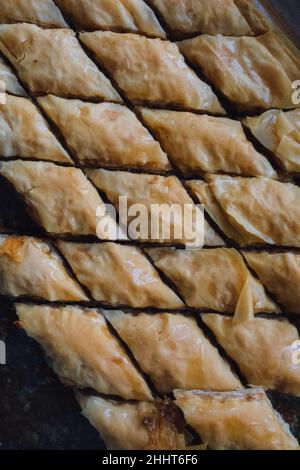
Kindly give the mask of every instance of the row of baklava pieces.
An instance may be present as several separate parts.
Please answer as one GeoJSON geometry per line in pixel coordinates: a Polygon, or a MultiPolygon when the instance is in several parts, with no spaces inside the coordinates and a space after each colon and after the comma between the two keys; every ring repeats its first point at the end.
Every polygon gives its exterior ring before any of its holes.
{"type": "MultiPolygon", "coordinates": [[[[54,127],[58,130],[75,161],[86,167],[91,166],[124,169],[142,170],[148,172],[170,172],[174,168],[180,172],[183,177],[200,176],[207,173],[223,173],[234,174],[246,177],[259,177],[280,178],[282,172],[298,173],[300,168],[300,110],[287,111],[271,110],[258,117],[248,117],[243,122],[266,149],[272,152],[274,161],[282,167],[277,173],[264,155],[258,152],[246,136],[241,121],[224,118],[178,111],[153,109],[136,106],[133,112],[126,106],[110,102],[94,103],[48,95],[37,99],[37,103],[54,127]]],[[[3,159],[18,156],[24,159],[41,159],[69,165],[73,163],[72,159],[52,133],[46,121],[32,101],[28,99],[7,94],[0,105],[1,114],[0,155],[3,159]]]]}
{"type": "MultiPolygon", "coordinates": [[[[60,306],[16,304],[19,326],[42,345],[51,359],[54,370],[65,384],[73,386],[84,414],[100,433],[109,449],[187,449],[193,441],[186,428],[186,423],[193,428],[207,446],[212,449],[299,449],[299,445],[287,426],[273,408],[262,388],[245,389],[237,376],[197,325],[196,320],[191,316],[178,313],[134,314],[121,311],[88,309],[77,306],[60,306]],[[153,394],[142,372],[147,373],[156,389],[153,394]],[[130,347],[130,353],[125,350],[116,333],[130,347]],[[174,394],[176,400],[157,398],[174,394]],[[79,390],[95,390],[87,394],[79,390]],[[184,422],[176,404],[184,415],[184,422]],[[131,353],[136,361],[131,361],[131,353]]],[[[202,316],[204,322],[224,336],[222,344],[229,346],[239,359],[239,363],[252,379],[251,383],[262,382],[271,388],[276,384],[284,385],[285,391],[299,393],[299,369],[291,361],[292,342],[299,338],[296,329],[286,321],[258,318],[246,319],[242,308],[234,319],[212,314],[206,314],[202,316]]]]}
{"type": "MultiPolygon", "coordinates": [[[[129,31],[156,37],[165,38],[166,33],[160,24],[151,8],[142,0],[85,0],[25,0],[11,0],[0,7],[0,23],[8,23],[29,22],[46,28],[67,28],[68,24],[63,15],[68,19],[77,30],[102,29],[116,31],[129,31]]],[[[258,12],[251,0],[223,0],[222,4],[217,0],[184,0],[180,2],[172,0],[149,0],[148,2],[163,18],[168,30],[168,35],[172,34],[178,37],[207,33],[212,35],[219,34],[236,36],[260,34],[267,31],[270,26],[262,14],[258,12]]]]}
{"type": "Polygon", "coordinates": [[[278,33],[271,31],[257,37],[198,36],[193,39],[183,41],[176,44],[165,40],[149,38],[135,34],[124,34],[107,31],[101,31],[80,33],[78,40],[72,29],[42,29],[37,26],[25,23],[0,25],[0,49],[16,70],[21,80],[31,92],[37,95],[51,94],[68,97],[80,97],[109,100],[120,103],[122,99],[119,93],[132,103],[139,103],[169,107],[178,107],[182,109],[224,115],[225,110],[210,86],[199,78],[198,74],[185,62],[184,55],[196,70],[203,72],[205,76],[236,110],[246,112],[253,112],[259,109],[268,110],[273,108],[290,109],[297,106],[297,91],[293,88],[299,79],[300,65],[299,53],[278,33]],[[114,88],[110,80],[99,69],[103,69],[110,76],[118,90],[114,88]],[[89,55],[96,61],[90,60],[89,55]]]}
{"type": "Polygon", "coordinates": [[[234,177],[223,175],[206,175],[204,180],[180,180],[174,175],[168,176],[101,169],[84,169],[63,166],[48,162],[19,160],[1,162],[0,173],[10,184],[14,191],[19,194],[38,224],[45,232],[62,236],[93,236],[103,240],[126,240],[128,236],[137,242],[167,243],[171,245],[201,245],[202,237],[205,246],[224,246],[224,235],[240,247],[249,247],[254,246],[300,248],[300,188],[295,184],[282,182],[266,177],[254,178],[234,177]],[[202,211],[195,202],[201,203],[216,225],[216,230],[206,221],[202,224],[195,224],[195,216],[202,211]],[[171,218],[163,210],[158,218],[154,208],[162,206],[176,209],[176,214],[182,216],[171,218]],[[138,217],[137,207],[145,221],[140,228],[131,225],[138,217]],[[170,222],[169,232],[160,226],[160,217],[165,223],[170,222]],[[111,211],[106,212],[105,201],[110,203],[116,214],[111,211]],[[120,216],[120,228],[116,220],[118,212],[120,216]]]}
{"type": "MultiPolygon", "coordinates": [[[[72,30],[64,29],[44,32],[34,25],[18,23],[22,21],[39,24],[43,26],[64,28],[68,27],[52,0],[34,1],[15,0],[0,7],[0,22],[17,23],[11,26],[2,25],[1,48],[16,67],[33,92],[44,92],[46,87],[64,94],[78,95],[76,80],[80,78],[81,94],[119,100],[119,96],[102,74],[96,74],[86,56],[78,49],[72,30]],[[36,70],[40,66],[38,58],[47,49],[49,62],[43,60],[43,69],[56,63],[61,73],[59,79],[52,69],[51,74],[36,70]],[[67,50],[58,50],[57,44],[67,46],[67,50]],[[66,66],[71,69],[69,74],[66,73],[66,66]]],[[[268,35],[270,28],[249,0],[228,0],[221,6],[219,0],[194,2],[193,7],[187,2],[174,3],[172,0],[169,9],[167,3],[154,0],[155,6],[166,16],[171,16],[166,21],[173,24],[175,29],[195,28],[196,32],[202,33],[208,28],[207,32],[243,36],[242,41],[246,40],[245,49],[259,48],[265,56],[265,62],[269,72],[278,73],[281,90],[268,90],[270,83],[258,85],[257,80],[252,81],[252,90],[245,90],[244,105],[251,107],[291,107],[290,90],[290,79],[296,79],[294,75],[297,68],[292,57],[278,42],[272,34],[268,35]],[[262,41],[247,37],[247,35],[266,33],[266,37],[262,41]]],[[[184,63],[176,46],[170,43],[145,38],[134,35],[111,35],[108,31],[108,53],[112,57],[113,49],[119,49],[119,43],[112,44],[115,40],[122,43],[123,51],[117,61],[121,67],[126,62],[126,74],[136,73],[136,61],[145,61],[144,70],[140,68],[140,75],[137,79],[142,82],[137,97],[130,96],[137,86],[130,87],[130,79],[124,89],[130,99],[147,99],[151,101],[163,103],[167,101],[181,106],[215,112],[225,112],[210,88],[200,81],[184,63]],[[171,76],[171,82],[161,87],[161,80],[165,81],[166,72],[171,76]]],[[[60,5],[81,29],[118,29],[146,33],[164,39],[165,34],[152,11],[142,0],[119,0],[112,2],[105,0],[99,0],[95,2],[59,1],[60,5]]],[[[228,97],[237,99],[241,93],[232,90],[234,96],[228,97]]],[[[223,37],[223,51],[230,38],[223,37]]],[[[232,43],[227,44],[232,52],[232,43]]]]}

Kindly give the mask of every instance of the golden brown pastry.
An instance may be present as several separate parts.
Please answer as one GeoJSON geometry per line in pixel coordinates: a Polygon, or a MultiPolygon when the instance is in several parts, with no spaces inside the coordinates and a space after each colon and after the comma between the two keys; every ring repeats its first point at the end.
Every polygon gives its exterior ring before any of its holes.
{"type": "Polygon", "coordinates": [[[68,27],[60,11],[52,0],[5,0],[1,2],[0,19],[0,23],[15,23],[24,22],[33,23],[43,27],[52,28],[66,28],[68,27]]]}
{"type": "Polygon", "coordinates": [[[150,36],[155,36],[165,38],[165,33],[152,10],[147,5],[143,0],[56,0],[57,5],[66,13],[76,27],[81,30],[94,30],[127,31],[143,33],[150,36]]]}
{"type": "Polygon", "coordinates": [[[152,248],[147,251],[158,269],[162,271],[176,286],[179,292],[189,306],[201,309],[211,309],[222,312],[234,312],[248,277],[250,277],[251,290],[253,301],[254,312],[278,312],[278,308],[267,296],[262,285],[251,275],[245,264],[241,255],[234,249],[225,248],[194,250],[190,251],[166,248],[152,248]]]}
{"type": "Polygon", "coordinates": [[[11,25],[0,25],[0,49],[3,53],[15,67],[22,81],[24,81],[33,93],[38,94],[52,93],[61,96],[88,97],[105,99],[120,102],[121,98],[112,86],[110,82],[88,57],[81,48],[76,38],[75,33],[68,29],[57,29],[43,30],[34,25],[22,23],[11,25]]]}
{"type": "Polygon", "coordinates": [[[233,239],[242,246],[260,244],[278,245],[296,247],[300,247],[300,188],[293,184],[280,182],[267,178],[246,178],[223,176],[212,176],[208,178],[209,184],[201,181],[192,181],[188,184],[196,196],[227,236],[233,239]]]}
{"type": "Polygon", "coordinates": [[[259,252],[245,252],[243,253],[249,265],[256,273],[261,281],[266,287],[275,297],[279,304],[284,308],[286,312],[291,313],[300,314],[300,255],[291,252],[285,253],[270,253],[261,251],[259,252]]]}
{"type": "Polygon", "coordinates": [[[276,173],[266,158],[255,150],[253,146],[247,139],[240,122],[225,118],[213,117],[205,115],[197,115],[192,113],[163,110],[140,108],[141,115],[145,123],[153,131],[174,163],[185,176],[195,175],[207,172],[212,173],[229,173],[247,176],[259,176],[276,177],[276,173]]]}
{"type": "Polygon", "coordinates": [[[186,64],[176,45],[176,44],[158,39],[151,39],[133,34],[121,34],[109,32],[80,33],[80,38],[87,47],[92,50],[99,62],[106,68],[129,99],[135,103],[154,104],[165,106],[176,106],[181,108],[206,111],[224,114],[224,110],[209,86],[200,80],[196,75],[186,64]]]}
{"type": "Polygon", "coordinates": [[[130,314],[119,311],[105,311],[105,316],[131,351],[142,369],[151,379],[158,391],[162,394],[170,394],[175,388],[190,389],[199,388],[209,390],[232,390],[242,388],[241,383],[231,370],[229,365],[223,360],[218,351],[205,336],[193,318],[178,314],[163,313],[159,314],[130,314]]]}
{"type": "Polygon", "coordinates": [[[186,183],[196,198],[200,203],[204,205],[205,209],[210,216],[217,224],[226,235],[228,237],[236,242],[241,246],[243,246],[257,243],[257,239],[249,234],[246,235],[239,233],[239,231],[232,226],[228,218],[215,197],[210,184],[204,181],[200,180],[191,180],[186,183]]]}
{"type": "Polygon", "coordinates": [[[152,399],[151,393],[145,381],[135,368],[115,337],[110,332],[103,316],[94,310],[68,306],[64,307],[52,307],[40,305],[38,306],[17,304],[16,308],[20,323],[28,335],[33,338],[41,344],[52,361],[54,371],[64,383],[80,388],[91,388],[100,393],[119,396],[125,399],[148,400],[152,399]]]}
{"type": "Polygon", "coordinates": [[[20,84],[16,76],[13,72],[11,68],[6,64],[0,56],[0,89],[1,93],[7,92],[18,96],[26,96],[26,93],[24,89],[20,84]]]}
{"type": "Polygon", "coordinates": [[[295,110],[284,112],[280,110],[271,110],[264,113],[258,117],[247,117],[244,121],[258,141],[260,141],[263,145],[274,153],[285,170],[293,172],[300,172],[300,110],[295,109],[295,110]]]}
{"type": "MultiPolygon", "coordinates": [[[[88,170],[88,175],[97,187],[106,194],[109,199],[118,208],[120,196],[126,196],[128,208],[137,209],[130,213],[127,226],[131,238],[145,241],[187,244],[199,246],[196,239],[203,243],[203,218],[201,218],[199,227],[195,220],[198,210],[176,176],[167,177],[156,175],[135,174],[127,172],[100,170],[88,170]],[[160,212],[156,210],[155,205],[165,205],[176,213],[174,218],[168,217],[164,211],[160,212]],[[142,228],[135,224],[131,226],[132,217],[140,219],[140,213],[144,221],[148,221],[148,227],[144,223],[142,228]]],[[[206,222],[204,228],[204,244],[213,246],[224,245],[223,241],[206,222]]]]}
{"type": "Polygon", "coordinates": [[[82,409],[82,413],[97,430],[100,434],[106,445],[109,450],[186,450],[183,419],[174,403],[170,401],[141,402],[135,403],[120,402],[109,400],[94,396],[89,396],[78,394],[77,397],[82,409]]]}
{"type": "Polygon", "coordinates": [[[151,264],[138,248],[114,243],[86,244],[71,243],[60,241],[58,247],[68,261],[80,282],[87,287],[96,300],[112,306],[147,307],[166,308],[173,309],[183,307],[183,303],[169,287],[162,282],[158,274],[151,264]]]}
{"type": "Polygon", "coordinates": [[[233,0],[249,25],[254,35],[262,34],[272,29],[272,26],[268,20],[266,15],[256,8],[255,4],[256,2],[252,0],[233,0]]]}
{"type": "Polygon", "coordinates": [[[63,135],[68,145],[83,165],[93,165],[99,167],[118,167],[167,171],[171,169],[167,156],[162,150],[158,142],[154,140],[148,131],[137,118],[134,113],[124,106],[111,103],[103,103],[97,104],[84,102],[77,100],[68,100],[50,95],[37,100],[43,109],[59,129],[63,135]]]}
{"type": "Polygon", "coordinates": [[[217,314],[203,314],[202,318],[204,322],[213,332],[222,347],[237,364],[250,385],[262,386],[267,389],[273,389],[300,397],[300,365],[295,356],[299,341],[299,335],[297,329],[287,320],[278,319],[255,318],[252,311],[241,304],[233,317],[228,317],[217,314]]]}
{"type": "Polygon", "coordinates": [[[234,38],[220,35],[214,36],[204,35],[179,43],[179,47],[188,59],[201,68],[205,74],[228,99],[240,109],[251,110],[277,108],[287,109],[295,107],[292,101],[293,88],[292,83],[300,77],[300,60],[298,51],[291,51],[282,38],[278,36],[273,32],[269,32],[256,38],[246,37],[234,38]]]}
{"type": "Polygon", "coordinates": [[[267,22],[257,10],[253,7],[253,2],[236,0],[150,0],[150,4],[156,7],[163,17],[171,31],[180,37],[196,33],[201,34],[205,33],[213,35],[220,34],[231,36],[253,35],[267,30],[267,22]]]}
{"type": "Polygon", "coordinates": [[[51,160],[57,162],[64,162],[71,163],[72,161],[67,153],[50,130],[48,124],[33,103],[28,99],[6,95],[5,98],[5,104],[0,104],[0,157],[12,157],[17,156],[21,158],[32,158],[44,160],[51,160]]]}
{"type": "Polygon", "coordinates": [[[96,235],[100,238],[107,239],[116,239],[118,235],[115,222],[108,216],[107,221],[109,231],[104,232],[105,227],[99,226],[97,215],[104,205],[97,191],[85,176],[81,170],[73,167],[68,168],[45,162],[31,162],[18,160],[10,162],[1,163],[0,174],[6,178],[24,198],[25,202],[40,225],[48,232],[58,234],[89,235],[96,235]]]}
{"type": "Polygon", "coordinates": [[[240,392],[215,392],[193,391],[184,392],[179,390],[175,392],[176,402],[183,412],[187,423],[193,427],[210,449],[215,450],[299,450],[299,444],[290,431],[288,426],[274,409],[266,394],[260,389],[250,389],[240,392]]]}
{"type": "Polygon", "coordinates": [[[0,235],[0,293],[11,297],[26,296],[34,297],[51,301],[83,301],[88,299],[78,284],[69,275],[66,270],[60,257],[49,244],[37,239],[30,237],[0,235]]]}

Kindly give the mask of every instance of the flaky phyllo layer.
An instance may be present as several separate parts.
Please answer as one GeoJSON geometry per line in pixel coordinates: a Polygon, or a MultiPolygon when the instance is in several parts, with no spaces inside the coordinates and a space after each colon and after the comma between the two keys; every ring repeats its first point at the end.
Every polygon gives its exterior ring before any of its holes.
{"type": "MultiPolygon", "coordinates": [[[[300,167],[300,118],[297,82],[300,78],[299,54],[249,0],[11,0],[0,5],[0,175],[5,200],[0,202],[0,294],[14,303],[20,328],[43,347],[50,365],[63,383],[73,388],[85,418],[96,428],[108,449],[187,450],[223,449],[234,450],[299,450],[299,444],[269,400],[266,391],[271,390],[300,397],[299,333],[296,318],[300,313],[300,193],[298,175],[300,167]],[[159,235],[154,241],[151,230],[142,231],[136,238],[130,229],[135,214],[123,219],[119,199],[125,197],[129,207],[140,205],[149,214],[154,206],[176,207],[175,215],[188,206],[193,213],[202,215],[203,243],[191,245],[189,235],[202,230],[190,219],[169,218],[170,238],[159,235]],[[13,196],[27,213],[28,222],[24,231],[17,212],[2,217],[2,209],[13,196]],[[103,213],[106,225],[98,225],[103,213]]],[[[153,226],[156,232],[168,219],[163,211],[153,226]]]]}

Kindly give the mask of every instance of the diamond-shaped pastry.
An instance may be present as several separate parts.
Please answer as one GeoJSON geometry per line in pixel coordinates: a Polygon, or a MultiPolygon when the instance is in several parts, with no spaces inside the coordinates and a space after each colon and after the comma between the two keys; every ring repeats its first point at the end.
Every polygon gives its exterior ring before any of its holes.
{"type": "Polygon", "coordinates": [[[36,238],[11,235],[0,235],[0,294],[12,297],[28,296],[51,301],[83,301],[88,299],[76,281],[72,279],[66,270],[60,257],[49,244],[36,238]]]}
{"type": "Polygon", "coordinates": [[[254,35],[262,34],[272,29],[272,25],[269,20],[265,12],[262,10],[261,5],[258,5],[258,2],[251,0],[234,0],[234,2],[239,9],[242,14],[251,28],[254,35]]]}
{"type": "Polygon", "coordinates": [[[251,1],[247,0],[148,0],[161,13],[169,28],[177,37],[186,36],[197,33],[204,33],[213,35],[220,34],[231,36],[238,36],[258,34],[267,30],[268,26],[266,19],[260,14],[251,1]]]}
{"type": "Polygon", "coordinates": [[[209,85],[200,80],[197,76],[186,64],[175,43],[158,39],[151,39],[133,34],[121,34],[109,32],[80,33],[80,38],[87,47],[95,54],[96,58],[109,72],[120,88],[132,102],[146,104],[177,107],[187,109],[207,111],[214,113],[224,113],[223,109],[209,85]]]}
{"type": "Polygon", "coordinates": [[[257,37],[243,37],[235,38],[218,35],[214,36],[204,35],[179,43],[179,48],[191,62],[197,65],[212,82],[218,90],[222,92],[237,108],[245,110],[270,109],[274,107],[286,109],[296,107],[292,100],[293,91],[292,84],[295,80],[299,80],[300,72],[300,57],[298,51],[290,49],[283,37],[279,37],[273,32],[269,32],[264,35],[257,37]]]}
{"type": "Polygon", "coordinates": [[[220,345],[238,365],[242,373],[250,384],[291,394],[300,397],[300,380],[299,351],[299,334],[296,327],[287,320],[259,318],[241,311],[232,318],[217,314],[203,314],[202,318],[205,324],[211,329],[220,345]]]}
{"type": "Polygon", "coordinates": [[[33,23],[45,28],[58,28],[60,27],[64,28],[68,27],[60,11],[52,0],[11,0],[5,1],[5,0],[1,3],[0,16],[0,23],[20,23],[24,22],[33,23]]]}
{"type": "Polygon", "coordinates": [[[79,30],[87,31],[88,30],[103,30],[132,32],[136,32],[152,36],[164,38],[165,33],[154,13],[143,0],[56,0],[57,4],[79,30]]]}
{"type": "Polygon", "coordinates": [[[65,140],[82,165],[86,166],[127,168],[136,169],[168,171],[172,168],[166,155],[162,150],[159,143],[155,141],[148,131],[137,118],[133,112],[124,106],[112,103],[88,103],[77,100],[68,100],[50,95],[38,100],[43,109],[63,134],[65,140]]]}
{"type": "Polygon", "coordinates": [[[11,68],[6,64],[0,55],[0,90],[2,94],[2,97],[5,92],[6,92],[19,96],[26,96],[26,93],[24,89],[19,82],[16,76],[13,72],[11,68]]]}
{"type": "Polygon", "coordinates": [[[244,121],[256,139],[267,148],[271,150],[283,168],[288,171],[293,172],[300,172],[300,112],[299,108],[294,110],[285,112],[281,110],[270,110],[257,117],[247,117],[244,121]]]}
{"type": "Polygon", "coordinates": [[[204,173],[225,173],[238,174],[244,176],[262,176],[275,177],[276,173],[266,158],[255,150],[254,146],[248,141],[243,130],[241,123],[232,119],[199,115],[193,113],[141,108],[139,110],[145,123],[154,133],[174,163],[185,176],[198,175],[204,173]]]}
{"type": "Polygon", "coordinates": [[[111,203],[117,208],[123,207],[119,197],[126,197],[127,212],[121,214],[121,219],[128,215],[127,221],[121,220],[123,224],[127,224],[129,235],[132,239],[154,242],[158,242],[197,245],[198,241],[207,245],[217,246],[224,245],[223,241],[211,227],[200,217],[198,226],[196,218],[198,209],[194,204],[178,178],[174,176],[168,177],[157,175],[136,174],[127,172],[102,170],[87,170],[88,175],[99,189],[105,193],[111,203]],[[138,218],[143,218],[143,224],[138,223],[138,218]]]}
{"type": "Polygon", "coordinates": [[[155,315],[142,313],[136,314],[130,314],[119,311],[105,311],[105,316],[131,351],[142,369],[151,379],[158,391],[162,394],[170,394],[175,388],[190,389],[199,388],[213,390],[234,390],[242,387],[238,378],[234,375],[229,366],[220,355],[218,351],[205,336],[193,318],[177,314],[164,313],[155,315]]]}
{"type": "Polygon", "coordinates": [[[154,402],[119,402],[112,400],[107,400],[97,396],[77,394],[77,397],[82,409],[83,414],[96,429],[97,429],[109,450],[187,450],[185,442],[185,424],[180,412],[174,403],[168,400],[157,400],[154,402]]]}
{"type": "Polygon", "coordinates": [[[26,333],[41,344],[52,361],[53,369],[64,383],[79,388],[91,388],[100,393],[117,396],[130,400],[152,400],[152,395],[146,383],[116,338],[111,334],[103,316],[95,310],[69,306],[53,307],[42,305],[31,305],[17,304],[16,308],[21,327],[25,329],[26,333]]]}
{"type": "Polygon", "coordinates": [[[250,275],[251,292],[254,312],[278,312],[278,308],[267,296],[262,285],[250,273],[241,255],[235,249],[223,248],[196,250],[191,251],[168,248],[153,248],[146,250],[158,269],[164,273],[176,286],[182,297],[190,307],[214,310],[222,312],[234,312],[236,308],[245,284],[250,275]]]}
{"type": "Polygon", "coordinates": [[[60,241],[58,247],[68,261],[80,282],[87,287],[96,300],[112,306],[149,307],[172,309],[183,307],[183,303],[169,287],[163,283],[155,269],[141,251],[133,246],[128,246],[112,243],[85,244],[60,241]]]}
{"type": "Polygon", "coordinates": [[[52,29],[44,30],[34,25],[22,23],[11,25],[0,25],[0,49],[14,66],[21,78],[35,95],[41,94],[52,93],[59,96],[76,97],[88,97],[104,99],[121,102],[119,94],[115,91],[107,77],[103,74],[87,56],[76,39],[75,33],[68,29],[52,29]]]}
{"type": "Polygon", "coordinates": [[[108,230],[106,234],[102,229],[98,230],[98,214],[103,212],[104,204],[97,191],[80,169],[59,166],[52,163],[40,162],[27,162],[19,160],[15,161],[2,163],[0,167],[0,174],[6,178],[24,198],[26,204],[39,224],[48,232],[58,234],[91,235],[106,239],[115,239],[117,233],[116,222],[109,217],[107,220],[108,230]]]}
{"type": "Polygon", "coordinates": [[[57,162],[72,163],[71,158],[50,130],[48,124],[36,107],[30,100],[24,98],[11,96],[7,94],[5,97],[5,103],[0,105],[0,157],[14,157],[45,160],[57,162]]]}
{"type": "Polygon", "coordinates": [[[179,391],[175,391],[176,403],[183,412],[187,423],[196,431],[212,450],[299,450],[298,442],[291,433],[288,426],[274,409],[266,394],[260,389],[249,389],[241,392],[179,391]]]}
{"type": "Polygon", "coordinates": [[[270,253],[263,251],[253,252],[243,252],[247,262],[256,273],[260,280],[273,295],[285,311],[289,313],[300,314],[300,255],[292,252],[270,253]]]}
{"type": "Polygon", "coordinates": [[[191,189],[205,207],[209,213],[226,235],[234,240],[242,246],[251,245],[278,245],[296,247],[300,247],[300,188],[294,184],[280,182],[267,178],[246,178],[223,176],[211,176],[208,183],[195,180],[188,183],[191,189]]]}

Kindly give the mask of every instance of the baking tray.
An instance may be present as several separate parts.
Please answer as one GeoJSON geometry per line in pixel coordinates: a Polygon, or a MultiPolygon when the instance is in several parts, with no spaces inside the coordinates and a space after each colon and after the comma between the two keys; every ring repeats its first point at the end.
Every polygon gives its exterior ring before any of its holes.
{"type": "MultiPolygon", "coordinates": [[[[48,366],[45,356],[38,344],[26,336],[25,332],[15,327],[13,323],[16,318],[12,303],[7,299],[0,296],[0,339],[6,342],[7,365],[0,365],[0,417],[1,421],[0,432],[0,450],[18,450],[25,449],[48,450],[104,450],[105,447],[98,434],[81,414],[80,409],[71,390],[63,385],[48,366]]],[[[300,49],[300,0],[260,0],[257,4],[282,33],[300,49]]],[[[27,214],[23,205],[5,183],[1,181],[0,188],[0,220],[9,230],[23,234],[39,235],[40,231],[27,214]]],[[[300,399],[273,392],[268,394],[275,407],[289,424],[294,435],[300,440],[300,399]]],[[[300,329],[300,319],[295,319],[300,329]]]]}
{"type": "Polygon", "coordinates": [[[294,44],[294,45],[300,49],[300,0],[260,0],[255,2],[258,6],[276,27],[288,37],[294,44]]]}

